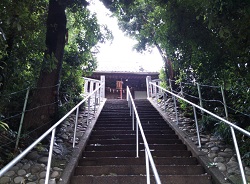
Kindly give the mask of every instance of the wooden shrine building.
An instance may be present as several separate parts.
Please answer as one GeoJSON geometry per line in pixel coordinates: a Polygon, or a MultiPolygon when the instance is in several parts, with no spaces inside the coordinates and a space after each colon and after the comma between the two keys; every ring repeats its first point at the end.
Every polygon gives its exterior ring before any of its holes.
{"type": "Polygon", "coordinates": [[[105,76],[105,97],[108,99],[126,99],[126,91],[127,85],[130,89],[132,94],[135,99],[142,99],[147,98],[146,79],[147,76],[151,76],[151,79],[158,79],[159,73],[157,72],[118,72],[111,71],[113,72],[103,71],[95,71],[97,72],[93,72],[92,76],[90,78],[99,80],[101,76],[105,76]]]}

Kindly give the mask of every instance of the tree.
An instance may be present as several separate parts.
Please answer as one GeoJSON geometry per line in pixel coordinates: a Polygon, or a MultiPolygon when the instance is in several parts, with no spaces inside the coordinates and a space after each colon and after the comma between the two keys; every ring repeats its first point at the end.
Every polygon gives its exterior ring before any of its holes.
{"type": "MultiPolygon", "coordinates": [[[[35,133],[41,134],[51,126],[58,118],[59,91],[60,83],[60,79],[63,61],[64,50],[66,41],[70,41],[67,48],[67,55],[66,60],[69,65],[74,66],[79,66],[84,65],[88,67],[88,73],[95,68],[95,60],[91,50],[97,43],[99,41],[103,42],[106,38],[104,34],[107,34],[101,32],[100,27],[97,23],[97,20],[95,16],[91,16],[89,12],[86,8],[87,2],[85,1],[76,1],[70,2],[63,0],[59,1],[55,0],[50,0],[49,5],[47,23],[46,44],[46,48],[43,63],[37,85],[37,89],[34,93],[30,107],[32,109],[37,107],[41,107],[39,109],[28,112],[25,117],[25,128],[28,130],[38,126],[42,127],[35,133]],[[67,23],[66,16],[66,8],[68,17],[72,21],[69,25],[70,30],[66,27],[67,23]],[[75,55],[75,58],[69,62],[69,58],[75,55]],[[67,37],[71,35],[71,39],[67,37]]],[[[78,69],[74,68],[74,73],[78,69]]]]}

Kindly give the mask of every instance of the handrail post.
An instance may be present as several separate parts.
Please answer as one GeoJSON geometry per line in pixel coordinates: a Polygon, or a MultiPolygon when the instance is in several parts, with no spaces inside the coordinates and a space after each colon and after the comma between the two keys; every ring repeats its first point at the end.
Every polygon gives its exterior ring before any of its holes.
{"type": "Polygon", "coordinates": [[[226,119],[228,119],[228,114],[226,102],[224,90],[223,86],[221,86],[221,90],[223,101],[224,109],[225,111],[226,119]]]}
{"type": "MultiPolygon", "coordinates": [[[[199,97],[200,106],[203,108],[202,98],[201,93],[200,87],[199,83],[195,83],[197,84],[198,93],[199,97]]],[[[201,109],[202,116],[202,120],[204,120],[204,113],[201,109]]]]}
{"type": "Polygon", "coordinates": [[[178,117],[177,106],[176,101],[176,97],[174,95],[173,98],[175,107],[176,119],[176,124],[178,125],[179,124],[178,117]]]}
{"type": "Polygon", "coordinates": [[[147,184],[150,184],[150,175],[149,164],[149,160],[148,155],[145,147],[145,154],[146,168],[146,174],[147,180],[147,184]]]}
{"type": "Polygon", "coordinates": [[[151,81],[151,76],[147,76],[146,79],[147,92],[147,96],[148,98],[152,96],[151,87],[150,83],[151,81]]]}
{"type": "Polygon", "coordinates": [[[134,123],[135,125],[134,120],[134,109],[132,107],[132,129],[134,132],[134,125],[135,127],[134,123]]]}
{"type": "Polygon", "coordinates": [[[237,157],[237,159],[239,164],[242,180],[243,184],[247,184],[246,178],[245,175],[243,166],[239,150],[237,140],[235,134],[234,129],[231,125],[230,127],[232,136],[234,144],[237,157]]]}
{"type": "Polygon", "coordinates": [[[183,96],[183,92],[182,83],[180,82],[181,95],[183,96]]]}
{"type": "Polygon", "coordinates": [[[165,92],[163,92],[163,96],[164,104],[164,111],[165,113],[167,108],[166,107],[166,103],[165,96],[166,96],[165,92]]]}
{"type": "Polygon", "coordinates": [[[50,173],[51,163],[53,152],[54,141],[56,128],[55,127],[52,131],[51,141],[50,143],[50,147],[48,159],[47,168],[46,173],[45,184],[48,184],[49,182],[50,173]]]}
{"type": "Polygon", "coordinates": [[[29,94],[30,89],[28,86],[25,98],[25,100],[24,104],[21,118],[19,128],[16,142],[15,149],[16,151],[18,146],[21,133],[23,122],[26,108],[29,94]]]}
{"type": "Polygon", "coordinates": [[[88,100],[88,108],[87,121],[87,126],[89,124],[89,120],[90,108],[90,101],[91,97],[89,97],[88,100]]]}
{"type": "Polygon", "coordinates": [[[76,114],[75,123],[74,131],[73,142],[73,149],[75,147],[76,133],[78,121],[79,110],[79,106],[76,110],[76,114]]]}
{"type": "Polygon", "coordinates": [[[97,98],[96,92],[95,91],[94,104],[94,114],[96,111],[97,98]]]}
{"type": "Polygon", "coordinates": [[[193,105],[194,118],[195,118],[196,129],[197,135],[198,140],[199,148],[201,148],[201,143],[199,131],[198,123],[197,118],[196,109],[193,105]]]}
{"type": "Polygon", "coordinates": [[[138,124],[138,120],[136,120],[136,157],[139,158],[139,137],[138,128],[139,130],[138,124]]]}

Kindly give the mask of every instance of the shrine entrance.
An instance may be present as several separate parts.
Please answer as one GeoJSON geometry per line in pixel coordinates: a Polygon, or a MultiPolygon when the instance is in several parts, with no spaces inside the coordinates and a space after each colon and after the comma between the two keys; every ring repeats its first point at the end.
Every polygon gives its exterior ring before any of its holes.
{"type": "Polygon", "coordinates": [[[100,80],[100,76],[105,76],[105,97],[108,99],[126,99],[126,90],[127,86],[130,88],[133,98],[138,99],[146,99],[147,97],[146,90],[147,92],[146,85],[146,77],[150,75],[152,79],[157,79],[159,74],[158,72],[105,72],[100,71],[96,72],[93,72],[91,78],[100,80]]]}

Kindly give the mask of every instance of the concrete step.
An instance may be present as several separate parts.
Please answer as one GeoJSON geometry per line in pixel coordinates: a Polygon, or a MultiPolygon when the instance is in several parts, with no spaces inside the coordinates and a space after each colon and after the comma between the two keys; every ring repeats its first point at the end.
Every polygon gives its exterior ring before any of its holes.
{"type": "MultiPolygon", "coordinates": [[[[129,134],[133,134],[136,132],[132,130],[125,130],[127,131],[121,130],[100,130],[102,131],[98,130],[93,130],[91,134],[91,136],[94,135],[118,135],[129,134]]],[[[156,134],[154,135],[160,134],[158,135],[167,134],[174,134],[176,133],[172,130],[144,130],[144,134],[147,135],[151,135],[156,134]]],[[[140,135],[140,132],[139,133],[140,135]]]]}
{"type": "MultiPolygon", "coordinates": [[[[134,144],[136,141],[134,136],[133,138],[121,139],[91,139],[87,142],[90,144],[102,144],[100,145],[105,144],[134,144]]],[[[157,139],[147,138],[148,145],[149,144],[179,144],[183,142],[179,139],[169,139],[165,138],[159,139],[161,138],[157,139]]],[[[142,143],[141,139],[140,142],[141,143],[142,143]]]]}
{"type": "MultiPolygon", "coordinates": [[[[107,139],[128,139],[135,138],[136,136],[134,132],[133,134],[129,134],[115,135],[91,135],[90,140],[94,140],[107,139]]],[[[161,139],[159,138],[168,139],[178,139],[178,136],[174,134],[160,134],[162,135],[154,134],[150,134],[152,135],[148,135],[147,138],[152,138],[157,139],[157,138],[161,139]]]]}
{"type": "MultiPolygon", "coordinates": [[[[97,158],[81,158],[79,162],[79,166],[84,166],[111,165],[131,165],[132,162],[135,165],[144,165],[145,167],[145,157],[134,158],[122,157],[116,158],[118,157],[99,157],[97,158]]],[[[180,158],[172,157],[162,157],[164,158],[158,157],[160,158],[155,157],[154,160],[156,166],[161,165],[197,165],[198,163],[196,158],[194,157],[187,157],[189,158],[182,157],[184,158],[178,157],[180,158]]]]}
{"type": "MultiPolygon", "coordinates": [[[[94,145],[90,145],[86,146],[85,150],[88,151],[104,151],[109,150],[107,151],[124,150],[136,150],[136,145],[130,144],[125,144],[105,145],[98,144],[94,145]]],[[[150,149],[153,150],[185,150],[187,149],[185,145],[183,144],[171,144],[166,145],[160,144],[162,145],[149,145],[150,149]]],[[[139,147],[140,150],[144,149],[144,145],[140,144],[139,147]]]]}
{"type": "MultiPolygon", "coordinates": [[[[136,157],[136,152],[134,149],[133,151],[129,150],[117,151],[119,150],[115,151],[84,151],[83,153],[83,157],[136,157]]],[[[159,151],[155,150],[156,151],[151,151],[152,156],[155,157],[188,157],[192,156],[190,151],[184,150],[168,150],[170,151],[163,150],[159,151]]],[[[145,156],[145,152],[140,150],[139,155],[140,156],[144,157],[145,156]]]]}
{"type": "MultiPolygon", "coordinates": [[[[89,140],[80,160],[71,181],[71,184],[87,183],[90,184],[116,184],[120,183],[133,184],[146,184],[146,179],[145,153],[141,135],[139,135],[139,158],[136,158],[136,138],[135,131],[132,131],[132,120],[125,100],[108,100],[105,105],[90,136],[89,140]]],[[[205,173],[204,168],[199,165],[198,161],[181,141],[175,133],[148,101],[144,100],[136,100],[136,104],[140,118],[146,137],[152,155],[162,183],[183,184],[194,184],[198,183],[207,184],[211,184],[211,177],[205,173]]],[[[155,183],[151,170],[151,183],[155,183]]]]}
{"type": "MultiPolygon", "coordinates": [[[[97,176],[106,175],[110,175],[110,173],[113,173],[117,175],[145,175],[146,173],[145,169],[146,171],[145,165],[108,165],[104,166],[79,166],[75,168],[75,175],[92,175],[97,176]]],[[[157,169],[159,175],[199,175],[204,174],[204,170],[202,166],[196,165],[180,166],[170,165],[172,166],[166,165],[159,165],[158,164],[157,169]]]]}
{"type": "MultiPolygon", "coordinates": [[[[146,184],[146,176],[115,176],[109,175],[107,176],[73,176],[72,181],[71,179],[71,184],[78,184],[82,183],[91,184],[146,184]]],[[[191,175],[193,176],[185,175],[160,175],[160,177],[162,184],[211,184],[211,177],[207,175],[191,175]]],[[[153,176],[152,175],[150,179],[152,184],[155,184],[155,181],[153,176]]]]}
{"type": "MultiPolygon", "coordinates": [[[[118,130],[123,131],[132,130],[132,123],[127,126],[123,125],[117,126],[103,126],[105,125],[101,126],[97,126],[96,125],[95,130],[118,130]]],[[[143,125],[143,129],[146,130],[173,130],[169,127],[167,126],[163,126],[157,125],[159,126],[155,125],[157,126],[147,126],[143,125]]]]}

